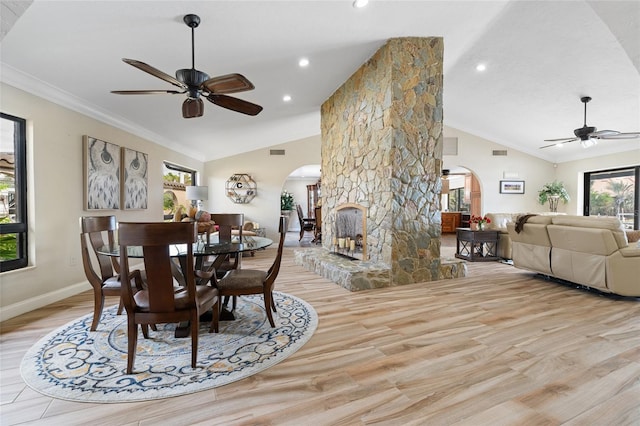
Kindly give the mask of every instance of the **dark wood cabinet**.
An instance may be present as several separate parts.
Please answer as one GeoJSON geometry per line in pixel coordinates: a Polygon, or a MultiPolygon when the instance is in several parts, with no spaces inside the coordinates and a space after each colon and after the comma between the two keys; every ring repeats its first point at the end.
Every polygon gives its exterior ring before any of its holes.
{"type": "Polygon", "coordinates": [[[456,232],[456,228],[460,227],[461,221],[461,212],[442,212],[441,215],[442,229],[442,233],[451,233],[456,232]]]}
{"type": "Polygon", "coordinates": [[[318,202],[319,191],[318,184],[312,185],[307,185],[307,218],[314,218],[315,208],[318,202]]]}

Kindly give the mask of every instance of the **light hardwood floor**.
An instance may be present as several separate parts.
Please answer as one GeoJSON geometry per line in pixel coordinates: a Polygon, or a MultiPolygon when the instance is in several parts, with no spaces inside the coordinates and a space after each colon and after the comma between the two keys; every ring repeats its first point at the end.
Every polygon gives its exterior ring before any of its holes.
{"type": "MultiPolygon", "coordinates": [[[[223,387],[186,396],[141,403],[101,404],[68,402],[43,396],[25,386],[18,370],[22,356],[33,343],[52,330],[93,310],[90,291],[1,323],[1,424],[80,424],[131,425],[164,424],[348,425],[371,424],[408,425],[640,425],[640,301],[613,299],[539,279],[533,275],[499,263],[470,263],[468,278],[352,293],[292,263],[292,248],[287,248],[276,288],[310,302],[319,314],[319,327],[311,340],[299,351],[281,363],[247,379],[223,387]]],[[[266,267],[273,260],[273,248],[243,260],[243,267],[266,267]]]]}

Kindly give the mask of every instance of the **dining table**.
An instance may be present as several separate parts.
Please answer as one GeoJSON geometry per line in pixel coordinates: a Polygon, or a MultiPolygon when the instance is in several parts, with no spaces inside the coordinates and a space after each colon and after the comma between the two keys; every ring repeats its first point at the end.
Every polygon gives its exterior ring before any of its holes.
{"type": "MultiPolygon", "coordinates": [[[[213,233],[206,239],[199,237],[197,242],[193,243],[193,251],[197,284],[205,285],[209,282],[215,287],[217,283],[215,269],[223,262],[228,255],[240,255],[244,252],[250,252],[268,247],[273,244],[272,240],[266,237],[250,236],[233,236],[230,241],[219,241],[219,233],[213,233]]],[[[187,285],[182,271],[185,266],[187,244],[173,244],[169,246],[170,256],[177,261],[171,264],[174,277],[181,286],[187,285]]],[[[111,245],[107,244],[97,249],[97,253],[113,257],[120,257],[120,247],[116,241],[111,245]]],[[[143,258],[143,246],[127,246],[127,253],[130,258],[143,258]]],[[[180,324],[176,330],[176,337],[188,337],[188,326],[185,333],[185,324],[180,324]]],[[[220,320],[235,320],[233,313],[221,308],[220,320]]]]}

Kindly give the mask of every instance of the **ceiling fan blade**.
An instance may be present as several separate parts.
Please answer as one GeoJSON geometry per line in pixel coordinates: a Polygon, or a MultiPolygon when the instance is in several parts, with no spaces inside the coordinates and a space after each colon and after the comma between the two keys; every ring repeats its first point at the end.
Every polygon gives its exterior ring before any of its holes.
{"type": "MultiPolygon", "coordinates": [[[[563,145],[567,143],[573,142],[579,140],[578,138],[567,139],[565,138],[566,139],[561,139],[555,140],[556,142],[552,144],[546,145],[539,148],[540,149],[563,145]]],[[[555,141],[553,140],[544,140],[547,141],[555,141]]]]}
{"type": "Polygon", "coordinates": [[[204,112],[204,104],[201,98],[194,99],[192,98],[187,98],[183,103],[182,108],[183,118],[194,118],[202,116],[204,112]]]}
{"type": "Polygon", "coordinates": [[[640,138],[640,132],[633,132],[623,133],[617,132],[616,134],[600,136],[596,137],[599,139],[606,139],[610,140],[621,139],[633,139],[640,138]]]}
{"type": "Polygon", "coordinates": [[[589,134],[589,137],[596,137],[598,138],[604,136],[611,136],[620,134],[620,132],[612,130],[601,130],[599,131],[595,131],[589,134]]]}
{"type": "Polygon", "coordinates": [[[263,107],[240,99],[224,95],[211,94],[206,98],[213,103],[224,108],[228,109],[245,114],[249,115],[254,116],[258,114],[262,111],[263,107]]]}
{"type": "Polygon", "coordinates": [[[187,85],[179,81],[173,77],[143,62],[131,59],[123,58],[122,60],[126,63],[165,81],[173,85],[181,88],[187,90],[187,85]]]}
{"type": "Polygon", "coordinates": [[[186,93],[186,91],[164,90],[120,90],[116,91],[111,91],[111,93],[125,95],[136,95],[157,94],[181,94],[186,93]]]}
{"type": "Polygon", "coordinates": [[[245,77],[240,74],[234,73],[232,74],[224,75],[211,78],[203,82],[201,86],[211,93],[214,94],[222,94],[235,93],[252,90],[256,87],[245,77]]]}
{"type": "Polygon", "coordinates": [[[547,139],[543,141],[550,142],[561,142],[565,141],[568,142],[573,141],[579,139],[575,137],[565,137],[567,138],[551,139],[547,139]]]}

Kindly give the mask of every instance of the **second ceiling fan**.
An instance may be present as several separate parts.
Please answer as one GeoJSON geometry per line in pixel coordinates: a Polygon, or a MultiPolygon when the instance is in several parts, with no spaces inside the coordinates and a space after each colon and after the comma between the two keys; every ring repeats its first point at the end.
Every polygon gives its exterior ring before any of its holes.
{"type": "Polygon", "coordinates": [[[177,69],[175,78],[141,61],[123,58],[124,62],[165,81],[177,87],[177,90],[122,90],[114,91],[110,93],[125,95],[156,94],[187,94],[182,106],[182,113],[184,118],[193,118],[202,116],[204,112],[204,106],[203,97],[218,106],[234,111],[253,116],[257,115],[262,111],[262,107],[244,100],[229,96],[227,94],[253,90],[254,86],[247,78],[240,74],[234,73],[210,78],[208,74],[195,69],[194,33],[200,22],[200,18],[194,14],[187,14],[183,19],[186,25],[191,28],[192,36],[192,67],[188,69],[177,69]]]}
{"type": "Polygon", "coordinates": [[[587,148],[591,146],[596,145],[598,140],[605,139],[631,139],[640,138],[640,132],[630,132],[624,133],[613,130],[602,130],[598,131],[596,127],[588,126],[586,122],[587,108],[587,103],[591,101],[591,97],[585,96],[581,98],[581,102],[584,103],[584,122],[583,127],[574,130],[574,137],[570,137],[555,139],[549,139],[544,142],[554,142],[554,143],[540,147],[542,149],[557,146],[576,141],[580,141],[583,147],[587,148]]]}

